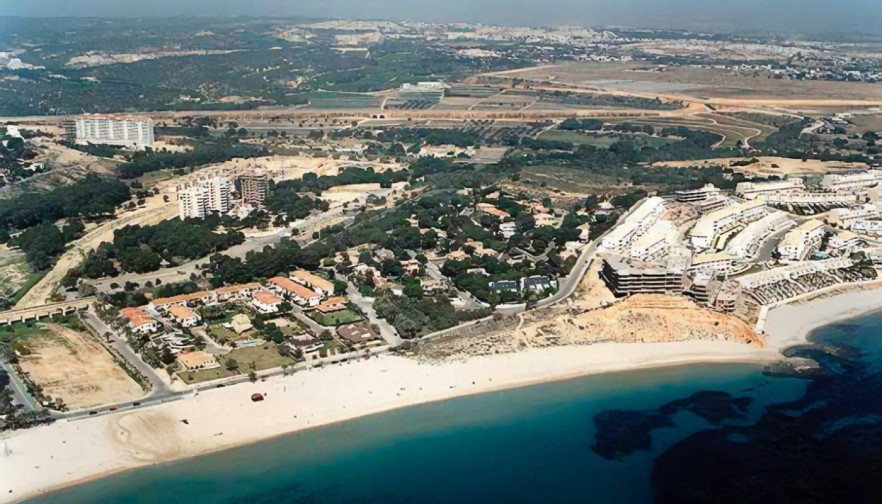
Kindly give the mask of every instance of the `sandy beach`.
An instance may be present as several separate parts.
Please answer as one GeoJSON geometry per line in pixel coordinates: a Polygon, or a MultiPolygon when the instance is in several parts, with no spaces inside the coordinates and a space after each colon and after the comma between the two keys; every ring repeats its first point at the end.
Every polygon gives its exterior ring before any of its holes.
{"type": "Polygon", "coordinates": [[[124,470],[190,457],[251,443],[276,436],[416,404],[599,373],[702,362],[772,362],[780,358],[781,349],[803,342],[813,328],[882,308],[878,289],[845,293],[772,310],[766,321],[767,338],[765,347],[726,341],[689,341],[665,343],[602,343],[593,345],[546,348],[440,364],[421,364],[412,359],[394,356],[375,357],[367,361],[339,365],[205,392],[182,400],[127,412],[71,421],[60,421],[52,425],[13,433],[3,438],[4,447],[0,452],[0,502],[13,502],[38,494],[124,470]],[[264,402],[253,403],[249,397],[256,391],[266,395],[264,402]]]}

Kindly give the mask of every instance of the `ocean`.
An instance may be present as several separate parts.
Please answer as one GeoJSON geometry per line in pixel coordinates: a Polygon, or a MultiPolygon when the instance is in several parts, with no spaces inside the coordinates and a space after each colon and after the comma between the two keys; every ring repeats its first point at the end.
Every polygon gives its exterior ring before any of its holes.
{"type": "Polygon", "coordinates": [[[744,364],[693,365],[607,374],[456,399],[392,411],[192,459],[122,473],[28,501],[41,504],[114,503],[346,503],[589,502],[593,503],[652,502],[724,502],[777,501],[778,496],[768,488],[784,484],[791,502],[824,502],[828,496],[813,490],[819,473],[839,478],[840,502],[855,502],[862,484],[875,497],[882,458],[882,315],[876,314],[819,329],[811,336],[816,345],[792,353],[817,358],[823,368],[808,378],[765,374],[763,366],[744,364]],[[855,474],[831,471],[822,453],[855,474]]]}

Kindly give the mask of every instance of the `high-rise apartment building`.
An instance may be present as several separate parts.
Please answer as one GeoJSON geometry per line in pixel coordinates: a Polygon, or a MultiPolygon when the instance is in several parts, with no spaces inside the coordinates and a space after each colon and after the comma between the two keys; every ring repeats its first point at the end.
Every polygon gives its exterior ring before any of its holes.
{"type": "Polygon", "coordinates": [[[225,213],[229,211],[231,206],[230,198],[231,188],[230,181],[222,177],[214,177],[204,181],[200,185],[208,190],[208,210],[215,211],[221,213],[225,213]]]}
{"type": "Polygon", "coordinates": [[[154,124],[151,118],[144,117],[114,116],[96,115],[86,115],[62,119],[61,126],[65,129],[64,139],[81,145],[92,144],[102,144],[113,145],[142,150],[147,147],[152,147],[154,140],[154,124]]]}
{"type": "Polygon", "coordinates": [[[230,195],[231,189],[229,180],[222,177],[215,177],[198,182],[195,186],[179,188],[178,194],[179,202],[179,214],[181,219],[192,218],[203,218],[211,212],[225,213],[230,210],[230,195]]]}
{"type": "Polygon", "coordinates": [[[205,187],[199,186],[192,186],[178,190],[179,211],[179,215],[182,220],[189,218],[193,218],[204,219],[208,210],[208,191],[205,187]]]}
{"type": "Polygon", "coordinates": [[[268,193],[269,181],[267,175],[245,175],[240,177],[240,181],[243,200],[247,203],[257,207],[262,207],[268,193]]]}

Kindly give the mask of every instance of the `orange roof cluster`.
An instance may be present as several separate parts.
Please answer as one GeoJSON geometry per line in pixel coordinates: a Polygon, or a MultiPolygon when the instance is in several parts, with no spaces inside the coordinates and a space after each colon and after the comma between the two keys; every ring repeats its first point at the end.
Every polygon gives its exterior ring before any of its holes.
{"type": "Polygon", "coordinates": [[[153,323],[154,321],[141,307],[128,307],[122,309],[119,311],[120,315],[128,319],[131,323],[133,327],[140,327],[147,324],[153,323]]]}
{"type": "Polygon", "coordinates": [[[254,283],[241,284],[233,285],[219,288],[215,290],[216,293],[221,294],[228,294],[241,292],[247,290],[259,289],[261,286],[258,282],[252,282],[254,283]]]}
{"type": "Polygon", "coordinates": [[[253,299],[265,305],[274,305],[279,304],[283,302],[283,300],[276,296],[268,292],[264,291],[259,291],[253,294],[253,299]]]}
{"type": "Polygon", "coordinates": [[[195,312],[189,308],[185,306],[178,305],[174,305],[169,309],[169,313],[173,316],[179,320],[187,319],[195,316],[195,312]]]}
{"type": "Polygon", "coordinates": [[[207,296],[211,296],[213,292],[207,291],[198,291],[190,294],[183,294],[175,296],[163,298],[159,298],[152,301],[152,305],[166,305],[198,300],[207,296]]]}
{"type": "Polygon", "coordinates": [[[303,299],[310,299],[320,297],[319,294],[287,278],[278,276],[270,279],[269,282],[303,299]]]}
{"type": "Polygon", "coordinates": [[[346,308],[346,298],[341,296],[340,296],[327,299],[316,307],[317,310],[322,313],[327,313],[342,310],[346,308]]]}
{"type": "Polygon", "coordinates": [[[328,280],[305,270],[298,270],[290,272],[289,276],[305,282],[314,287],[326,291],[330,292],[334,290],[334,283],[328,280]]]}

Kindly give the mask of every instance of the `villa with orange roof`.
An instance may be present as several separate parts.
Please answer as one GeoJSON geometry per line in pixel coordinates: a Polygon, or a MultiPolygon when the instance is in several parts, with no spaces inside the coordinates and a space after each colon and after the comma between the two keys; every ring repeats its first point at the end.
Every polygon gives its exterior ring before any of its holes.
{"type": "Polygon", "coordinates": [[[283,302],[283,300],[277,296],[265,290],[259,290],[253,294],[252,304],[256,309],[262,313],[278,313],[279,307],[283,302]]]}
{"type": "Polygon", "coordinates": [[[201,321],[201,317],[191,309],[185,306],[176,304],[171,306],[168,310],[169,313],[175,321],[183,327],[191,327],[196,325],[201,321]]]}
{"type": "Polygon", "coordinates": [[[290,278],[296,282],[306,286],[316,291],[323,296],[330,296],[334,295],[335,290],[333,282],[305,270],[296,270],[289,273],[290,278]]]}
{"type": "Polygon", "coordinates": [[[287,296],[292,300],[299,305],[313,307],[318,305],[321,300],[321,295],[314,291],[287,278],[278,276],[269,279],[269,289],[287,296]]]}
{"type": "Polygon", "coordinates": [[[159,323],[148,315],[141,307],[128,307],[122,309],[119,311],[120,315],[128,320],[128,326],[134,333],[145,334],[157,331],[160,327],[159,323]]]}
{"type": "Polygon", "coordinates": [[[214,292],[210,291],[200,291],[188,294],[183,294],[175,296],[155,299],[151,301],[150,306],[159,310],[168,310],[173,306],[185,306],[189,303],[196,302],[203,304],[211,303],[216,301],[216,296],[214,292]]]}
{"type": "Polygon", "coordinates": [[[346,299],[347,298],[340,296],[327,299],[316,307],[317,311],[324,313],[330,313],[344,310],[347,308],[346,299]]]}
{"type": "Polygon", "coordinates": [[[245,299],[250,298],[256,291],[260,290],[261,286],[258,282],[253,282],[251,283],[233,285],[219,288],[214,291],[218,302],[223,302],[232,300],[245,299]]]}

